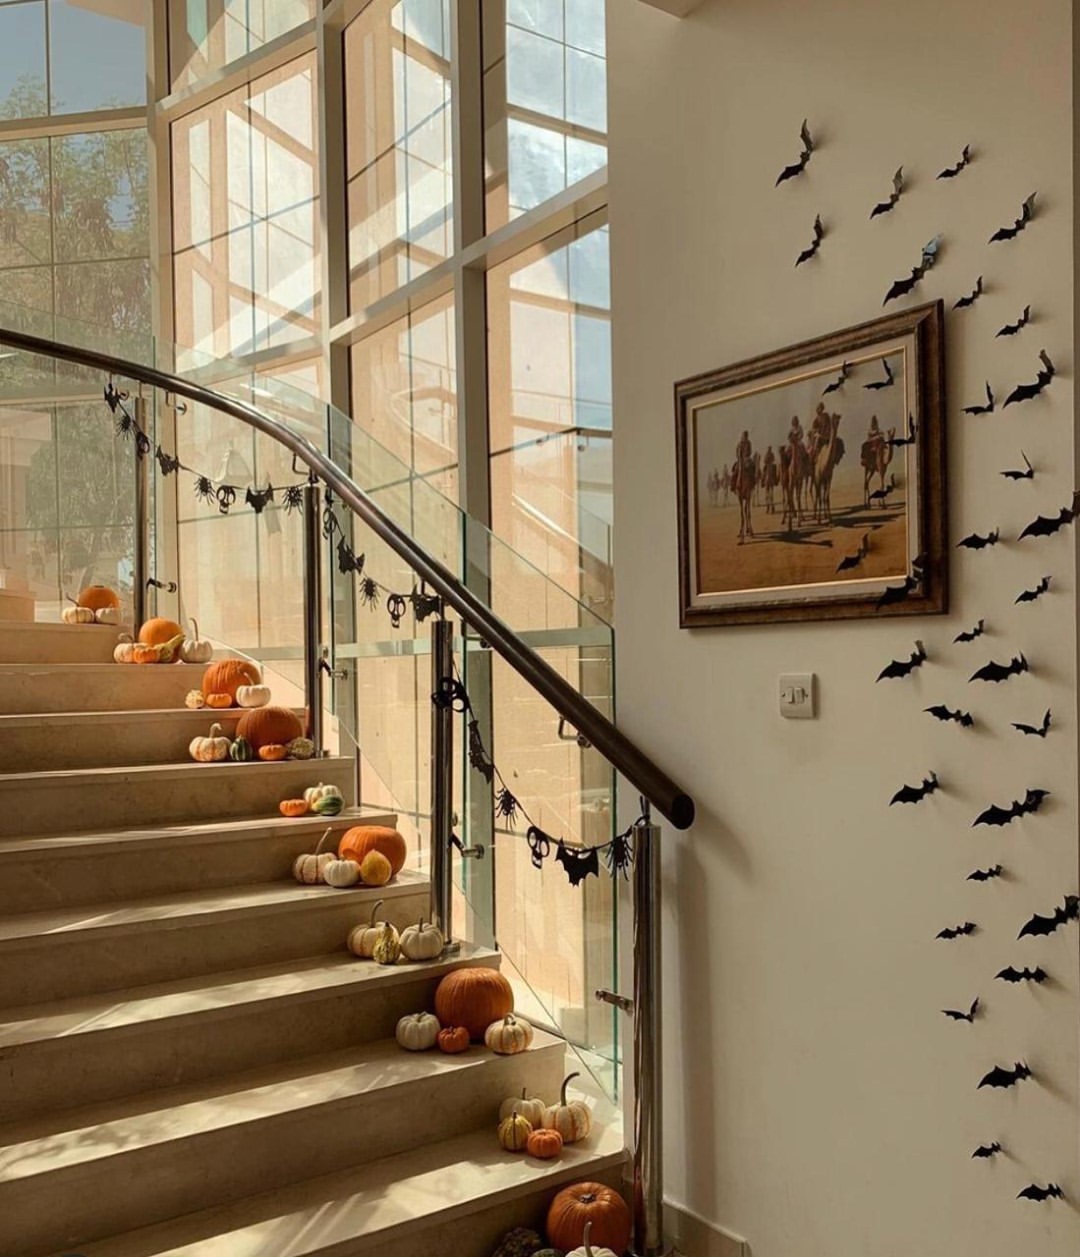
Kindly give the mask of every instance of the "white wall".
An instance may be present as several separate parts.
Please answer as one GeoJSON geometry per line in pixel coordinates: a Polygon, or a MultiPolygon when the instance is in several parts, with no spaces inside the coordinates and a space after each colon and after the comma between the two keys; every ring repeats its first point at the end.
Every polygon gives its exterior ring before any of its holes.
{"type": "Polygon", "coordinates": [[[619,561],[618,680],[620,723],[676,772],[700,803],[695,828],[670,838],[665,866],[667,1160],[669,1196],[750,1239],[754,1257],[1054,1257],[1079,1252],[1078,927],[1017,944],[1019,924],[1078,888],[1074,533],[1015,544],[1022,524],[1069,501],[1073,486],[1072,14],[1067,0],[906,0],[710,0],[683,22],[631,0],[612,0],[609,16],[616,518],[619,561]],[[924,241],[943,232],[943,257],[910,304],[941,296],[951,305],[984,272],[990,291],[974,309],[947,316],[949,487],[952,538],[1000,526],[1009,543],[981,553],[953,550],[952,614],[928,619],[685,631],[678,629],[672,381],[874,317],[889,283],[912,267],[924,241]],[[1034,373],[1043,346],[1061,370],[1044,401],[978,420],[961,415],[990,378],[998,394],[1034,373]],[[778,672],[812,670],[820,677],[820,719],[782,722],[775,709],[778,672]],[[1002,830],[970,829],[975,812],[1032,786],[1055,792],[1042,815],[1002,830]],[[1035,674],[995,687],[966,684],[973,667],[1023,649],[1035,674]],[[774,190],[777,171],[795,156],[804,115],[822,142],[805,179],[774,190]],[[878,670],[923,637],[932,659],[912,680],[874,685],[878,670]],[[1015,243],[987,248],[988,237],[1037,188],[1039,217],[1015,243]],[[1006,1092],[975,1089],[988,1068],[1026,1058],[1039,1080],[1006,1092]],[[894,789],[936,769],[946,789],[918,809],[886,806],[894,789]],[[1030,989],[992,980],[1003,965],[1043,963],[1054,984],[1030,989]],[[867,215],[903,162],[910,188],[894,214],[870,223],[867,215]],[[935,701],[972,708],[981,724],[971,732],[932,721],[921,709],[935,701]],[[792,269],[818,211],[831,227],[817,265],[792,269]],[[1059,1182],[1074,1203],[1029,1204],[1014,1197],[1030,1180],[1059,1182]],[[1056,725],[1045,742],[1013,733],[1010,720],[1035,720],[1050,705],[1056,725]],[[1011,484],[998,475],[1024,448],[1039,470],[1034,483],[1011,484]],[[1030,301],[1038,321],[1012,341],[992,335],[1030,301]],[[970,141],[978,160],[953,183],[933,178],[970,141]],[[946,1021],[939,1009],[964,1006],[978,993],[986,1014],[973,1026],[946,1021]],[[968,883],[967,872],[1000,859],[1014,873],[1010,882],[968,883]],[[1053,593],[1032,606],[1013,606],[1016,592],[1052,573],[1053,593]],[[934,941],[939,928],[971,918],[981,932],[951,944],[934,941]],[[954,634],[984,616],[992,631],[973,646],[952,646],[954,634]],[[997,1138],[1010,1154],[993,1162],[970,1160],[974,1146],[997,1138]]]}

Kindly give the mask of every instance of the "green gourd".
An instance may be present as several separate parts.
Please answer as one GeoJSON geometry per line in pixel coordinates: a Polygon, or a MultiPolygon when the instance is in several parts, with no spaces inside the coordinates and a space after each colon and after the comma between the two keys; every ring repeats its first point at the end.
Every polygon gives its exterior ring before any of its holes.
{"type": "Polygon", "coordinates": [[[244,737],[237,737],[231,744],[229,752],[229,756],[232,761],[239,762],[247,762],[252,761],[255,757],[255,753],[250,743],[244,737]]]}
{"type": "Polygon", "coordinates": [[[336,816],[342,811],[344,804],[343,799],[339,796],[326,795],[317,799],[310,805],[312,811],[316,814],[326,816],[336,816]]]}

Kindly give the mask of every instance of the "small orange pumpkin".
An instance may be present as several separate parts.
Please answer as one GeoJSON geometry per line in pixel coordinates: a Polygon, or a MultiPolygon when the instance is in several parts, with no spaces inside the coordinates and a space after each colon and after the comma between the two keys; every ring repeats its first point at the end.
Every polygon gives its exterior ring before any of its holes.
{"type": "Polygon", "coordinates": [[[260,759],[266,761],[280,761],[287,759],[287,750],[284,745],[277,743],[270,743],[258,748],[258,754],[260,759]]]}
{"type": "Polygon", "coordinates": [[[256,749],[270,744],[286,745],[304,733],[301,722],[294,712],[284,707],[268,706],[246,710],[237,723],[237,735],[246,738],[256,749]]]}
{"type": "Polygon", "coordinates": [[[529,1155],[542,1159],[555,1159],[561,1154],[563,1147],[563,1138],[556,1130],[535,1129],[527,1138],[526,1149],[529,1155]]]}
{"type": "Polygon", "coordinates": [[[384,826],[360,825],[348,829],[339,842],[338,853],[340,858],[349,858],[361,863],[369,851],[376,850],[390,861],[393,876],[397,875],[405,865],[408,851],[404,837],[395,829],[384,826]]]}
{"type": "Polygon", "coordinates": [[[139,629],[138,640],[142,644],[155,646],[164,644],[177,636],[183,639],[183,630],[176,622],[160,617],[155,617],[145,622],[139,629]]]}
{"type": "Polygon", "coordinates": [[[80,591],[77,600],[77,605],[87,608],[95,612],[107,608],[119,608],[120,604],[118,593],[104,585],[96,584],[87,587],[80,591]]]}
{"type": "Polygon", "coordinates": [[[482,1041],[487,1027],[496,1021],[500,1021],[513,1010],[513,991],[508,981],[499,971],[483,967],[459,969],[445,976],[440,982],[435,995],[435,1012],[442,1026],[465,1026],[473,1040],[482,1041]]]}
{"type": "Polygon", "coordinates": [[[207,707],[218,709],[223,709],[233,707],[233,701],[230,695],[226,693],[210,693],[204,695],[204,702],[207,707]]]}
{"type": "Polygon", "coordinates": [[[470,1044],[470,1036],[468,1030],[463,1026],[446,1027],[438,1032],[437,1045],[439,1050],[447,1054],[456,1054],[466,1051],[470,1044]]]}
{"type": "Polygon", "coordinates": [[[309,809],[307,803],[303,798],[297,799],[288,799],[282,800],[279,804],[279,810],[283,816],[291,818],[301,817],[307,815],[309,809]]]}
{"type": "Polygon", "coordinates": [[[156,664],[160,662],[161,657],[159,649],[156,645],[148,645],[141,643],[134,645],[132,656],[132,661],[137,664],[156,664]]]}
{"type": "MultiPolygon", "coordinates": [[[[211,663],[206,669],[200,687],[205,694],[227,693],[231,704],[235,699],[237,690],[240,686],[255,685],[261,683],[261,675],[257,666],[249,660],[241,659],[226,659],[211,663]]],[[[289,739],[274,739],[281,742],[289,739]]]]}

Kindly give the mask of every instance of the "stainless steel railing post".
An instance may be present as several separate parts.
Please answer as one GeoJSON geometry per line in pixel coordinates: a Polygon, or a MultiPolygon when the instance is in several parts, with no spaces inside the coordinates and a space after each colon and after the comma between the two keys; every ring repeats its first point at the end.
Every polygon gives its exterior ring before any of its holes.
{"type": "MultiPolygon", "coordinates": [[[[149,552],[149,454],[139,454],[137,443],[133,441],[135,468],[135,492],[133,534],[133,632],[137,635],[139,628],[146,620],[148,581],[150,575],[149,552]]],[[[140,394],[134,398],[134,417],[142,432],[147,432],[147,400],[140,394]]]]}
{"type": "Polygon", "coordinates": [[[314,744],[316,757],[323,755],[323,722],[321,642],[322,573],[321,564],[321,496],[318,482],[312,478],[304,488],[304,687],[307,716],[307,735],[314,744]]]}
{"type": "MultiPolygon", "coordinates": [[[[442,933],[448,948],[452,949],[452,881],[453,733],[454,712],[450,706],[432,702],[430,859],[429,864],[430,886],[430,918],[442,933]]],[[[438,693],[442,680],[453,676],[453,624],[444,617],[433,620],[431,640],[432,670],[432,694],[438,693]]]]}

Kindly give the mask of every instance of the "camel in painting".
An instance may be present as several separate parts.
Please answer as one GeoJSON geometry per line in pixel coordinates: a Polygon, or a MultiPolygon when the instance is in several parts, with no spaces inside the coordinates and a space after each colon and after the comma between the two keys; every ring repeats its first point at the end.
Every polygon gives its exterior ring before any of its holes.
{"type": "Polygon", "coordinates": [[[782,511],[781,528],[790,530],[802,523],[804,516],[804,488],[810,476],[811,467],[808,452],[801,441],[793,442],[789,441],[780,448],[779,473],[779,483],[781,491],[782,511]]]}
{"type": "MultiPolygon", "coordinates": [[[[864,506],[868,507],[872,505],[871,488],[874,478],[878,478],[880,490],[884,490],[887,470],[894,456],[894,447],[892,443],[896,429],[889,428],[886,439],[870,439],[863,443],[861,451],[861,461],[864,473],[864,506]]],[[[883,508],[885,503],[883,496],[876,499],[881,501],[883,508]]]]}
{"type": "Polygon", "coordinates": [[[844,441],[837,435],[841,416],[833,413],[829,418],[828,437],[816,448],[812,468],[812,482],[815,520],[819,523],[832,523],[831,502],[831,488],[834,470],[843,457],[845,450],[844,441]]]}

